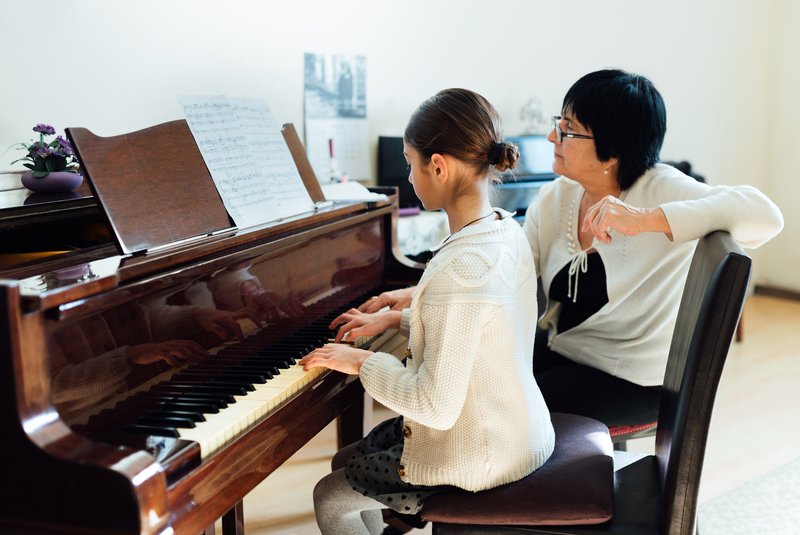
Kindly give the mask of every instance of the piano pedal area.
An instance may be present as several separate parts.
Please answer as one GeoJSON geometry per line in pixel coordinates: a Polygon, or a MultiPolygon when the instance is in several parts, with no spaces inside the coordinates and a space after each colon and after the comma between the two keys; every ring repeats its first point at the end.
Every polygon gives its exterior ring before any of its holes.
{"type": "MultiPolygon", "coordinates": [[[[317,482],[330,473],[332,458],[338,450],[337,441],[337,423],[332,422],[307,443],[268,477],[245,496],[242,504],[243,510],[244,533],[248,535],[319,535],[320,531],[315,518],[313,502],[313,490],[317,482]]],[[[370,428],[398,415],[365,394],[365,424],[370,428]]],[[[407,339],[400,334],[389,339],[381,350],[402,358],[407,339]],[[397,351],[390,350],[392,346],[399,347],[397,351]]],[[[423,528],[411,530],[410,535],[423,535],[432,533],[430,523],[423,528]]],[[[222,520],[217,520],[214,533],[222,534],[222,520]]]]}

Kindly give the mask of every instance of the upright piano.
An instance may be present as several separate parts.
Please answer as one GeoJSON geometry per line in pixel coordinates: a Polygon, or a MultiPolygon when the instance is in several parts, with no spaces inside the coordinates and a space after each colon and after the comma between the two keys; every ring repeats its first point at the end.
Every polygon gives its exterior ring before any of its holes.
{"type": "Polygon", "coordinates": [[[357,378],[330,371],[303,371],[294,360],[333,337],[327,326],[333,317],[383,289],[415,284],[423,267],[402,256],[396,242],[397,196],[390,190],[386,201],[345,203],[252,228],[238,229],[231,224],[184,121],[176,121],[121,136],[99,137],[84,129],[67,129],[83,165],[87,183],[76,194],[34,199],[0,193],[0,418],[3,465],[0,481],[0,533],[199,534],[223,516],[225,532],[242,532],[242,498],[331,421],[338,418],[341,445],[362,436],[363,390],[357,378]]]}

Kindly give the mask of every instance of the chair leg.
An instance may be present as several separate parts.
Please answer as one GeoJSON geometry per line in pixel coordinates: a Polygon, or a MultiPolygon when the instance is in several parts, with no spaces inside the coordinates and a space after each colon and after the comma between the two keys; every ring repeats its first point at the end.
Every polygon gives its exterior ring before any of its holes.
{"type": "Polygon", "coordinates": [[[243,502],[239,501],[226,513],[222,516],[222,535],[244,535],[243,506],[243,502]]]}
{"type": "Polygon", "coordinates": [[[742,342],[743,338],[743,329],[744,317],[744,313],[742,312],[737,325],[735,333],[735,341],[738,342],[742,342]]]}

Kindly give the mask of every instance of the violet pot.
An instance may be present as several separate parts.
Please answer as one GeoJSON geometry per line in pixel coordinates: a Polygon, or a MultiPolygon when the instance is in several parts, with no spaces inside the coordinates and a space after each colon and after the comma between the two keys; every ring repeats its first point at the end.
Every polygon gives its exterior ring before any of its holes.
{"type": "Polygon", "coordinates": [[[78,173],[64,171],[52,172],[41,178],[33,177],[31,172],[22,173],[21,180],[22,184],[28,189],[35,192],[53,193],[56,192],[68,192],[73,190],[80,186],[83,180],[82,174],[78,173]]]}

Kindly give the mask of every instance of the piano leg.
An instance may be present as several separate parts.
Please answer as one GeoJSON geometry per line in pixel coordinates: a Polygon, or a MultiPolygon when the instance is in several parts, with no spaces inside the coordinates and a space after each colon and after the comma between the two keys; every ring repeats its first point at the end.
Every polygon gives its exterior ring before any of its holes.
{"type": "Polygon", "coordinates": [[[365,430],[371,429],[372,411],[372,399],[365,393],[347,409],[340,414],[337,419],[338,449],[357,441],[365,436],[365,430]]]}
{"type": "Polygon", "coordinates": [[[222,518],[222,535],[244,535],[243,505],[243,501],[238,501],[222,518]]]}

